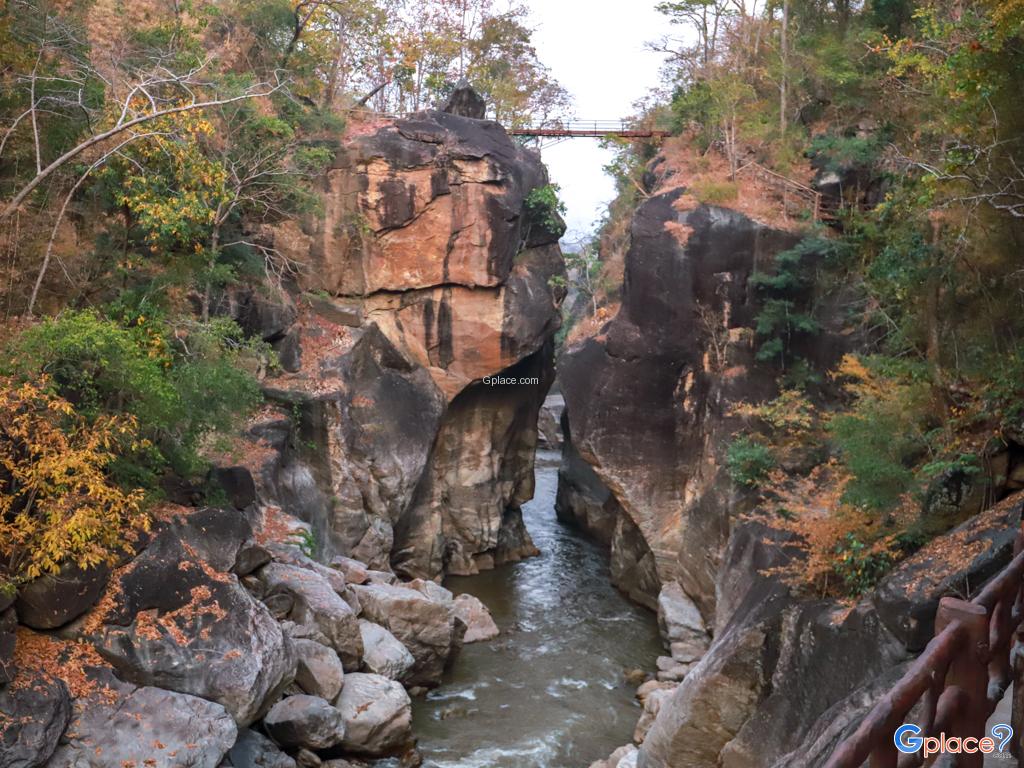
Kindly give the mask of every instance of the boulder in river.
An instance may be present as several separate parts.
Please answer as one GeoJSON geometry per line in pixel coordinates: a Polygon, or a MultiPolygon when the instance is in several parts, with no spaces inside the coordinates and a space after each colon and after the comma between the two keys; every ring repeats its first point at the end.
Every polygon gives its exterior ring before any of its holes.
{"type": "Polygon", "coordinates": [[[493,639],[499,635],[499,630],[486,606],[477,598],[468,594],[459,594],[454,601],[455,617],[467,626],[463,640],[465,644],[493,639]]]}
{"type": "Polygon", "coordinates": [[[347,675],[341,694],[335,703],[345,722],[344,748],[353,752],[373,756],[383,756],[400,750],[411,741],[411,700],[402,685],[380,675],[360,673],[347,675]]]}

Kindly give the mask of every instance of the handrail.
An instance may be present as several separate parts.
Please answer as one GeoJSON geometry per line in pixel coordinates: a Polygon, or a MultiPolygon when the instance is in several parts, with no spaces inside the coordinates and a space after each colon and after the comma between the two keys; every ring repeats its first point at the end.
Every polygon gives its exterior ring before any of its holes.
{"type": "Polygon", "coordinates": [[[822,194],[808,186],[780,174],[756,162],[752,161],[745,164],[736,170],[736,174],[748,174],[753,175],[755,181],[763,181],[777,190],[781,189],[785,200],[785,195],[790,194],[811,204],[813,220],[818,222],[822,213],[822,194]]]}
{"type": "MultiPolygon", "coordinates": [[[[862,720],[857,730],[836,747],[824,768],[858,768],[868,759],[872,768],[914,768],[925,763],[922,754],[900,754],[893,741],[894,731],[909,718],[910,712],[924,698],[920,725],[923,736],[983,737],[985,725],[1012,680],[1016,686],[1024,686],[1024,666],[1019,649],[1024,647],[1024,628],[1021,623],[1024,604],[1024,528],[1014,541],[1014,559],[969,602],[949,597],[942,598],[936,616],[936,634],[910,668],[862,720]]],[[[1011,724],[1017,739],[1010,748],[1019,755],[1024,714],[1015,707],[1011,724]]],[[[983,754],[958,754],[959,768],[983,768],[983,754]]]]}

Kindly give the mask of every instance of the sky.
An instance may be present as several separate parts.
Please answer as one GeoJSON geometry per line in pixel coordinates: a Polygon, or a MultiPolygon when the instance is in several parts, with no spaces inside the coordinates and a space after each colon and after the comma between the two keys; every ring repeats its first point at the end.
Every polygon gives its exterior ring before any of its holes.
{"type": "MultiPolygon", "coordinates": [[[[528,0],[535,32],[533,39],[540,59],[574,98],[576,117],[580,119],[617,119],[633,114],[632,103],[657,84],[662,56],[644,49],[644,43],[657,38],[668,31],[666,18],[654,10],[654,0],[528,0]]],[[[551,181],[561,186],[561,196],[567,207],[568,240],[572,241],[574,233],[589,233],[614,193],[612,180],[601,169],[611,158],[611,152],[600,148],[597,139],[574,138],[543,149],[542,156],[549,169],[551,181]]]]}

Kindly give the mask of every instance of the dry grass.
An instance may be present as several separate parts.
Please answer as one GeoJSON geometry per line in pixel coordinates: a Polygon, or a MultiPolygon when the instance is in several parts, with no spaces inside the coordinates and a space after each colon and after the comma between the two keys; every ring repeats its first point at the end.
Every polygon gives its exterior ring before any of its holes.
{"type": "MultiPolygon", "coordinates": [[[[661,151],[665,159],[662,179],[653,194],[659,194],[683,187],[688,193],[676,207],[680,210],[691,209],[701,203],[724,206],[742,213],[754,220],[767,226],[792,231],[802,228],[807,222],[787,213],[780,198],[761,187],[752,179],[741,175],[732,180],[728,159],[714,148],[702,154],[691,137],[679,136],[666,140],[661,151]]],[[[814,175],[809,163],[805,163],[788,175],[796,181],[806,185],[814,175]]]]}

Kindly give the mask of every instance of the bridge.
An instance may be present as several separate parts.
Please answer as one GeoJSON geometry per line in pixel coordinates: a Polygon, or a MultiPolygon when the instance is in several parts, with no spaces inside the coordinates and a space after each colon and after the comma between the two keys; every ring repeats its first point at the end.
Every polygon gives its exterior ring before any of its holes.
{"type": "Polygon", "coordinates": [[[540,125],[508,129],[509,135],[536,138],[571,138],[578,137],[607,138],[612,137],[630,139],[663,138],[671,135],[669,131],[640,126],[625,120],[574,120],[540,125]]]}

